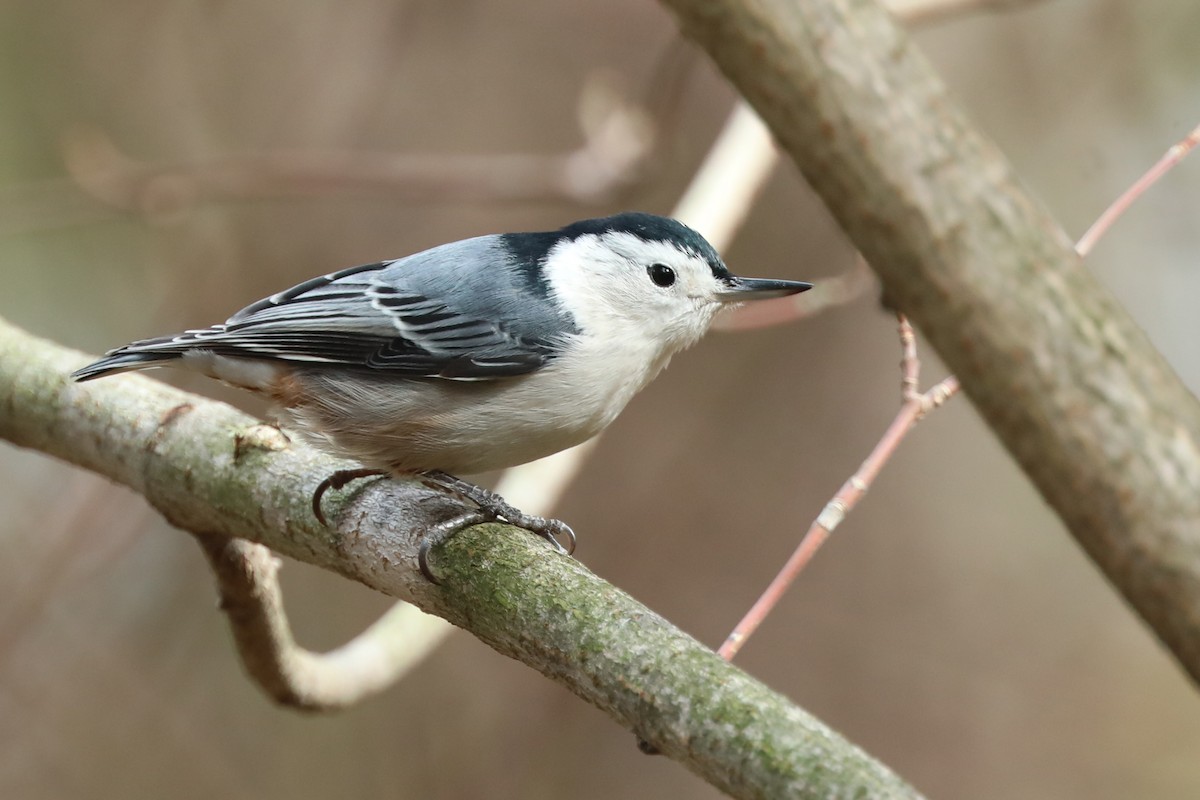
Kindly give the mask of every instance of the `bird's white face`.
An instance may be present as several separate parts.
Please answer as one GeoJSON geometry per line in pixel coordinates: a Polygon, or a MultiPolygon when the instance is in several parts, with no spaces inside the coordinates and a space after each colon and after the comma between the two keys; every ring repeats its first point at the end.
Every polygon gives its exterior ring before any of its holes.
{"type": "Polygon", "coordinates": [[[707,331],[717,311],[727,299],[720,295],[729,288],[702,257],[667,242],[645,240],[629,232],[610,232],[586,235],[558,243],[548,254],[544,271],[555,295],[589,336],[621,337],[626,342],[654,344],[665,355],[692,345],[707,331]]]}

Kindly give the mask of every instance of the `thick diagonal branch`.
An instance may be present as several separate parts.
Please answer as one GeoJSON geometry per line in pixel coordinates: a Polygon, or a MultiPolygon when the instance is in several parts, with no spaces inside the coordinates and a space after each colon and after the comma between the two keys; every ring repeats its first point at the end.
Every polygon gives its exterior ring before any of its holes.
{"type": "Polygon", "coordinates": [[[332,471],[345,464],[277,436],[264,435],[260,423],[227,406],[183,393],[141,376],[121,376],[89,384],[73,384],[66,376],[88,357],[38,340],[0,321],[0,437],[99,472],[138,491],[173,524],[192,532],[257,541],[280,553],[329,569],[452,621],[501,652],[537,669],[603,710],[653,746],[735,797],[915,797],[916,793],[886,769],[788,701],[717,657],[714,653],[569,558],[555,554],[540,539],[505,525],[485,525],[466,530],[434,553],[441,586],[429,584],[415,568],[420,532],[461,509],[445,496],[416,484],[380,480],[327,499],[331,529],[314,521],[309,504],[313,487],[332,471]]]}
{"type": "Polygon", "coordinates": [[[1200,406],[1125,311],[1081,264],[1068,237],[1037,200],[1028,195],[999,150],[972,127],[923,56],[878,4],[861,0],[665,0],[682,21],[685,32],[701,44],[760,114],[876,270],[892,302],[912,318],[962,382],[962,388],[1086,550],[1197,681],[1200,673],[1200,406]]]}

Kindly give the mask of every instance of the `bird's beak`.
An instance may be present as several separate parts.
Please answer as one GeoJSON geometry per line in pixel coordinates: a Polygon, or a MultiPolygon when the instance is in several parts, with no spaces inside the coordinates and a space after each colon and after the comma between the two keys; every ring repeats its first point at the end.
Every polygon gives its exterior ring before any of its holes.
{"type": "Polygon", "coordinates": [[[744,278],[735,276],[728,282],[726,290],[717,293],[718,301],[724,303],[733,303],[774,298],[797,294],[812,289],[812,284],[805,282],[772,279],[744,278]]]}

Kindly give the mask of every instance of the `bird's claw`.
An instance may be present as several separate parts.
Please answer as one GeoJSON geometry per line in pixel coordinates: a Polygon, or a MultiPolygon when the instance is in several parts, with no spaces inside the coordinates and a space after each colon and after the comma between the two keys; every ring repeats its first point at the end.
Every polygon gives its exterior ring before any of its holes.
{"type": "Polygon", "coordinates": [[[430,549],[435,545],[441,544],[465,528],[477,524],[491,520],[487,514],[479,510],[473,510],[457,516],[436,525],[425,532],[419,545],[417,559],[419,568],[423,576],[431,583],[440,586],[441,582],[432,571],[429,565],[428,556],[430,549]]]}
{"type": "Polygon", "coordinates": [[[559,553],[566,555],[573,555],[577,544],[576,534],[568,524],[560,520],[537,517],[528,517],[522,522],[506,519],[514,524],[532,531],[548,541],[559,553]],[[561,540],[566,540],[566,546],[564,546],[561,540]]]}
{"type": "Polygon", "coordinates": [[[386,475],[386,471],[372,468],[355,468],[357,469],[338,470],[327,477],[318,484],[313,493],[311,501],[311,505],[314,516],[322,525],[328,527],[328,523],[323,511],[321,504],[324,494],[330,490],[339,490],[352,481],[367,477],[386,475]]]}

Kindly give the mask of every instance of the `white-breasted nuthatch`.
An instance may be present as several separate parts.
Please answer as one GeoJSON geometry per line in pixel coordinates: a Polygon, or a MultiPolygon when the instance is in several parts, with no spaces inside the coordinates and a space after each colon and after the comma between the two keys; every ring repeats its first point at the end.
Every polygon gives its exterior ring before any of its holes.
{"type": "MultiPolygon", "coordinates": [[[[313,499],[317,515],[322,492],[363,474],[410,474],[474,502],[487,518],[499,517],[544,536],[557,546],[556,535],[574,536],[565,524],[523,514],[492,493],[453,477],[522,464],[581,443],[603,430],[676,353],[698,341],[723,305],[804,292],[812,285],[796,281],[740,278],[731,274],[713,247],[700,234],[674,220],[642,212],[576,222],[557,231],[487,235],[442,245],[407,257],[341,270],[305,282],[246,307],[218,326],[129,343],[73,374],[80,382],[122,371],[168,365],[185,367],[269,397],[321,448],[362,463],[367,469],[341,473],[324,482],[313,499]]],[[[424,561],[428,543],[421,548],[421,569],[432,578],[424,561]]],[[[455,530],[475,518],[456,521],[455,530]]]]}

